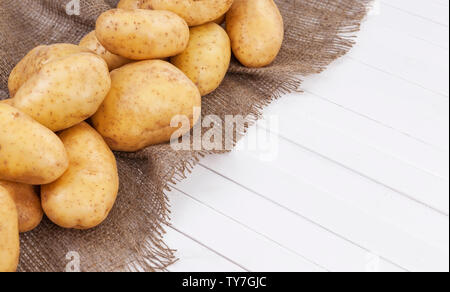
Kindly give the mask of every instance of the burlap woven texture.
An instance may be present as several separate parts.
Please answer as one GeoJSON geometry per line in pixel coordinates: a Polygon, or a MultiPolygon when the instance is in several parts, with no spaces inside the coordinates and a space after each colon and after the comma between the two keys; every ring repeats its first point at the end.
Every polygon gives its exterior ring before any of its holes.
{"type": "MultiPolygon", "coordinates": [[[[100,227],[86,231],[63,230],[46,220],[34,231],[21,236],[21,252],[20,271],[63,271],[68,261],[65,256],[72,250],[81,255],[81,271],[128,271],[132,270],[157,271],[164,270],[175,261],[174,250],[165,245],[163,239],[164,227],[169,221],[170,206],[164,192],[168,188],[166,183],[183,179],[202,156],[222,151],[175,151],[167,144],[149,147],[137,153],[128,154],[116,153],[119,168],[121,184],[118,200],[108,219],[100,227]]],[[[327,65],[347,52],[353,44],[353,37],[366,13],[370,0],[276,0],[285,20],[285,40],[279,56],[272,66],[259,69],[246,69],[233,60],[228,75],[219,89],[203,99],[202,115],[214,114],[222,118],[226,115],[238,115],[247,116],[250,123],[257,119],[262,108],[283,94],[298,90],[303,76],[321,72],[327,65]]],[[[94,29],[96,19],[100,13],[116,6],[118,0],[80,0],[81,8],[80,15],[67,15],[65,7],[69,0],[0,0],[0,99],[8,98],[7,79],[12,68],[27,52],[37,45],[67,42],[76,44],[85,34],[94,29]]]]}

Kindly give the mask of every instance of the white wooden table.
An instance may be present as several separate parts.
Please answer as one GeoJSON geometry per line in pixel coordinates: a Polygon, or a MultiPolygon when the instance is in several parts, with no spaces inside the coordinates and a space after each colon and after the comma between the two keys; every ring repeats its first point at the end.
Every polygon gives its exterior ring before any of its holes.
{"type": "Polygon", "coordinates": [[[177,185],[170,195],[173,227],[167,228],[166,242],[178,250],[179,262],[169,268],[173,271],[449,271],[449,25],[449,0],[380,0],[362,27],[356,47],[346,56],[336,62],[323,74],[309,78],[304,83],[305,94],[293,94],[286,96],[266,109],[265,117],[242,143],[271,127],[270,149],[235,151],[228,155],[206,157],[188,179],[177,185]],[[278,119],[278,126],[266,122],[274,117],[278,119]]]}

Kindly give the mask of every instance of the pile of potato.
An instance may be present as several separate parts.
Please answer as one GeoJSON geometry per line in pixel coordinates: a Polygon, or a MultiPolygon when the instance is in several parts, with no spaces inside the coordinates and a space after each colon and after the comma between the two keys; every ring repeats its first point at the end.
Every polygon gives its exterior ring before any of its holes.
{"type": "Polygon", "coordinates": [[[104,221],[114,204],[118,193],[119,181],[115,158],[111,150],[132,152],[151,145],[170,141],[177,132],[180,136],[191,129],[180,130],[171,126],[172,118],[179,115],[189,117],[192,128],[199,118],[193,109],[201,106],[201,97],[213,92],[222,82],[230,65],[231,53],[246,67],[260,67],[268,65],[277,57],[283,40],[283,20],[277,7],[272,0],[121,0],[117,9],[108,10],[98,18],[95,30],[84,37],[79,45],[59,44],[37,47],[28,53],[11,72],[8,85],[11,98],[0,102],[0,271],[13,271],[17,269],[19,254],[19,233],[30,231],[39,225],[44,214],[53,222],[63,228],[86,229],[96,227],[104,221]],[[225,29],[220,25],[225,19],[225,29]]]}

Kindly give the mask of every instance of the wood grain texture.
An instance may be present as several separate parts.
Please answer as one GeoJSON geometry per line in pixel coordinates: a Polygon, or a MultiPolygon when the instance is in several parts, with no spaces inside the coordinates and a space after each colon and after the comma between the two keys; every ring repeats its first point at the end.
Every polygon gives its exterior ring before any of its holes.
{"type": "Polygon", "coordinates": [[[307,79],[304,84],[305,93],[286,96],[266,109],[265,116],[241,143],[245,143],[267,129],[268,121],[275,116],[279,125],[271,134],[277,143],[272,150],[277,155],[271,160],[261,159],[262,150],[243,150],[204,159],[188,179],[175,186],[169,196],[173,205],[172,220],[175,229],[169,229],[168,237],[176,241],[181,259],[172,269],[183,271],[237,269],[256,271],[277,270],[320,271],[449,271],[449,134],[448,0],[379,0],[376,13],[371,13],[363,26],[356,46],[349,55],[339,60],[322,74],[307,79]]]}

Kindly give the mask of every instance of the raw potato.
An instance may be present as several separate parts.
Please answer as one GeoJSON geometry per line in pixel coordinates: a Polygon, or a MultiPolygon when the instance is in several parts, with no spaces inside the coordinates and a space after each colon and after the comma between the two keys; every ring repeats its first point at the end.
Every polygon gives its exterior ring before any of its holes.
{"type": "MultiPolygon", "coordinates": [[[[194,108],[201,108],[201,96],[195,84],[178,69],[168,62],[157,60],[150,60],[129,64],[111,72],[112,84],[111,90],[99,110],[92,118],[93,125],[105,139],[109,146],[114,150],[131,152],[139,150],[147,146],[169,141],[173,133],[180,129],[169,126],[177,114],[189,118],[191,128],[199,118],[199,114],[194,116],[194,108]]],[[[190,129],[182,129],[186,130],[183,134],[190,129]]]]}
{"type": "Polygon", "coordinates": [[[117,8],[124,9],[138,9],[140,8],[141,0],[120,0],[117,6],[117,8]]]}
{"type": "Polygon", "coordinates": [[[236,57],[244,66],[251,67],[262,67],[268,65],[274,61],[280,50],[283,41],[284,33],[283,19],[275,3],[271,0],[235,0],[231,8],[226,17],[226,29],[231,40],[231,44],[233,52],[236,57]]]}
{"type": "Polygon", "coordinates": [[[68,152],[70,163],[69,169],[65,172],[63,176],[53,183],[42,186],[41,191],[42,208],[51,221],[63,228],[86,229],[92,228],[102,223],[106,218],[114,204],[117,196],[119,183],[118,173],[115,158],[113,154],[99,134],[85,122],[61,132],[60,137],[68,152]]]}
{"type": "Polygon", "coordinates": [[[140,7],[143,9],[166,10],[171,11],[179,15],[187,22],[189,26],[195,26],[204,24],[215,20],[226,13],[230,8],[234,0],[176,0],[178,1],[170,0],[143,0],[140,7]]]}
{"type": "Polygon", "coordinates": [[[122,56],[129,59],[136,60],[156,59],[174,56],[185,50],[189,40],[189,29],[185,21],[174,13],[167,11],[157,11],[137,9],[136,10],[120,9],[112,9],[101,14],[96,23],[96,35],[101,44],[109,51],[114,54],[122,56]]]}
{"type": "Polygon", "coordinates": [[[0,180],[0,186],[7,190],[10,194],[16,205],[18,214],[19,222],[19,231],[22,233],[30,231],[37,227],[40,223],[43,216],[43,212],[39,196],[37,195],[33,186],[25,184],[4,181],[0,180]]]}
{"type": "Polygon", "coordinates": [[[14,97],[16,93],[23,84],[35,74],[41,70],[44,65],[57,59],[63,57],[73,54],[83,52],[88,52],[88,50],[84,48],[71,44],[61,43],[63,44],[55,44],[47,46],[39,46],[30,51],[15,67],[12,71],[9,77],[8,84],[10,96],[14,97]]]}
{"type": "Polygon", "coordinates": [[[217,88],[223,80],[227,72],[230,63],[231,55],[230,40],[223,28],[215,23],[210,23],[195,27],[190,29],[190,40],[187,49],[179,55],[172,58],[171,62],[188,76],[197,86],[202,96],[209,94],[217,88]]]}
{"type": "Polygon", "coordinates": [[[225,22],[225,18],[226,16],[225,14],[221,16],[213,21],[213,22],[218,24],[221,25],[225,22]]]}
{"type": "Polygon", "coordinates": [[[18,217],[16,206],[8,191],[0,186],[0,272],[16,272],[19,260],[20,248],[19,238],[18,217]]]}
{"type": "Polygon", "coordinates": [[[107,64],[110,71],[120,67],[133,61],[132,60],[113,54],[106,50],[97,39],[94,30],[88,34],[80,41],[79,45],[92,51],[103,58],[107,64]]]}
{"type": "Polygon", "coordinates": [[[58,178],[64,173],[68,166],[68,158],[64,146],[59,138],[52,132],[37,122],[27,115],[5,103],[0,103],[0,179],[34,185],[46,184],[52,182],[58,178]]]}
{"type": "Polygon", "coordinates": [[[8,105],[12,106],[12,102],[11,99],[3,99],[5,100],[0,100],[0,103],[8,104],[8,105]]]}
{"type": "Polygon", "coordinates": [[[102,58],[90,52],[82,52],[59,58],[42,66],[39,72],[30,77],[20,88],[12,100],[12,105],[30,116],[43,125],[55,132],[68,128],[81,122],[93,115],[103,101],[110,88],[111,82],[107,65],[102,58]]]}

